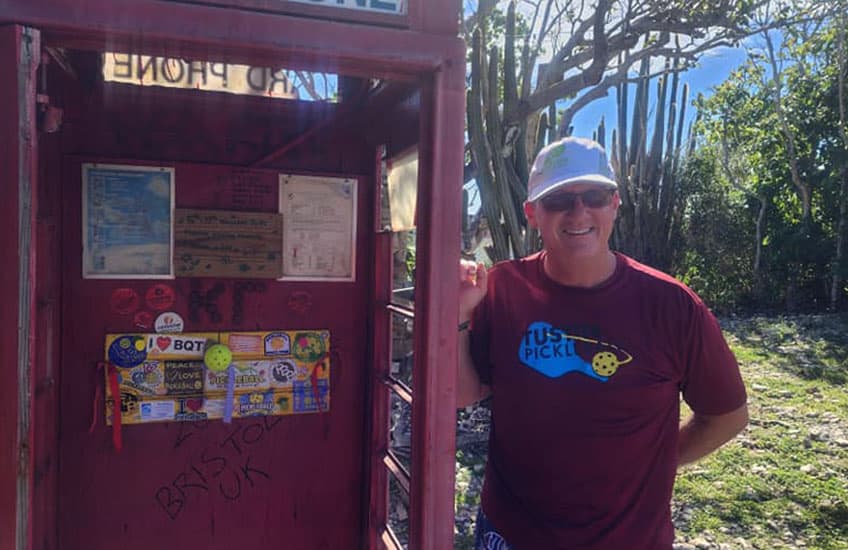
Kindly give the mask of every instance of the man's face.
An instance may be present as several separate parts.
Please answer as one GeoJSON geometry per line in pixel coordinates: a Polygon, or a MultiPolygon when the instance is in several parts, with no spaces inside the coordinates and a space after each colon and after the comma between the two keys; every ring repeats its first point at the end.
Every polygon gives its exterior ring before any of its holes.
{"type": "Polygon", "coordinates": [[[539,229],[546,250],[564,259],[584,260],[595,258],[605,258],[620,200],[618,193],[600,185],[589,183],[579,183],[554,192],[534,202],[525,202],[524,209],[530,226],[539,229]],[[582,195],[579,199],[574,195],[582,195]]]}

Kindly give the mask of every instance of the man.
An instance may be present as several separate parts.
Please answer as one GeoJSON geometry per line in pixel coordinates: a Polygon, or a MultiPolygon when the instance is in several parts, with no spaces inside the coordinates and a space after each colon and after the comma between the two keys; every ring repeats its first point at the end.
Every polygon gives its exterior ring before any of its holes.
{"type": "Polygon", "coordinates": [[[491,395],[492,424],[479,523],[477,548],[546,550],[550,549],[637,550],[671,549],[674,538],[669,505],[677,467],[705,456],[736,435],[747,423],[746,392],[735,360],[713,315],[693,292],[675,279],[610,250],[608,242],[621,200],[604,151],[596,142],[569,137],[544,148],[533,163],[524,210],[530,226],[539,229],[544,251],[522,259],[500,263],[487,273],[483,266],[465,262],[461,266],[458,403],[461,407],[491,395]],[[694,413],[680,426],[680,395],[694,413]]]}

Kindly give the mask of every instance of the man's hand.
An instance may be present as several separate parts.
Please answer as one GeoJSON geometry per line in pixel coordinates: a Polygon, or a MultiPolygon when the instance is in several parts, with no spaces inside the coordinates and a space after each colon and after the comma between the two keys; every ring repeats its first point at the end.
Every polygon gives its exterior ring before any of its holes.
{"type": "MultiPolygon", "coordinates": [[[[457,407],[462,408],[488,396],[491,390],[487,385],[482,384],[471,357],[468,332],[463,330],[459,338],[457,382],[457,407]]],[[[475,308],[484,298],[487,288],[487,271],[483,264],[462,260],[460,264],[459,322],[463,323],[469,321],[475,308]]]]}
{"type": "Polygon", "coordinates": [[[482,263],[476,263],[469,261],[461,260],[460,265],[460,283],[459,304],[460,322],[469,320],[473,311],[485,296],[487,287],[487,271],[485,267],[482,263]]]}

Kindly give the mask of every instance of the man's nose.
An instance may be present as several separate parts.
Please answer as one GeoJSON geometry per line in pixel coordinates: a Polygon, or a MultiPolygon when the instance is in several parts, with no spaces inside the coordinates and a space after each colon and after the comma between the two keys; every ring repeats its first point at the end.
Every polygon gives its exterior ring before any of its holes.
{"type": "Polygon", "coordinates": [[[580,195],[575,195],[573,198],[573,204],[572,208],[567,211],[568,214],[575,215],[584,213],[585,210],[588,210],[584,204],[580,195]]]}

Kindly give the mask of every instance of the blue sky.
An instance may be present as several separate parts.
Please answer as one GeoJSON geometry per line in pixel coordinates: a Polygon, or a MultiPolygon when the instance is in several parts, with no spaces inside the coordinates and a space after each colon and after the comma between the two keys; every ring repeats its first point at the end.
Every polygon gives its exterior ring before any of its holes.
{"type": "MultiPolygon", "coordinates": [[[[700,92],[706,95],[711,95],[711,88],[723,82],[729,76],[731,71],[741,65],[747,55],[743,47],[737,48],[721,48],[702,57],[698,66],[681,74],[681,83],[688,83],[690,89],[686,115],[687,123],[693,119],[695,113],[692,102],[700,92]]],[[[574,129],[573,135],[591,138],[602,116],[605,117],[607,132],[606,143],[609,145],[613,128],[616,122],[616,104],[615,93],[612,89],[607,97],[597,100],[577,113],[573,121],[574,129]]],[[[634,94],[632,90],[629,96],[632,100],[634,94]]]]}

